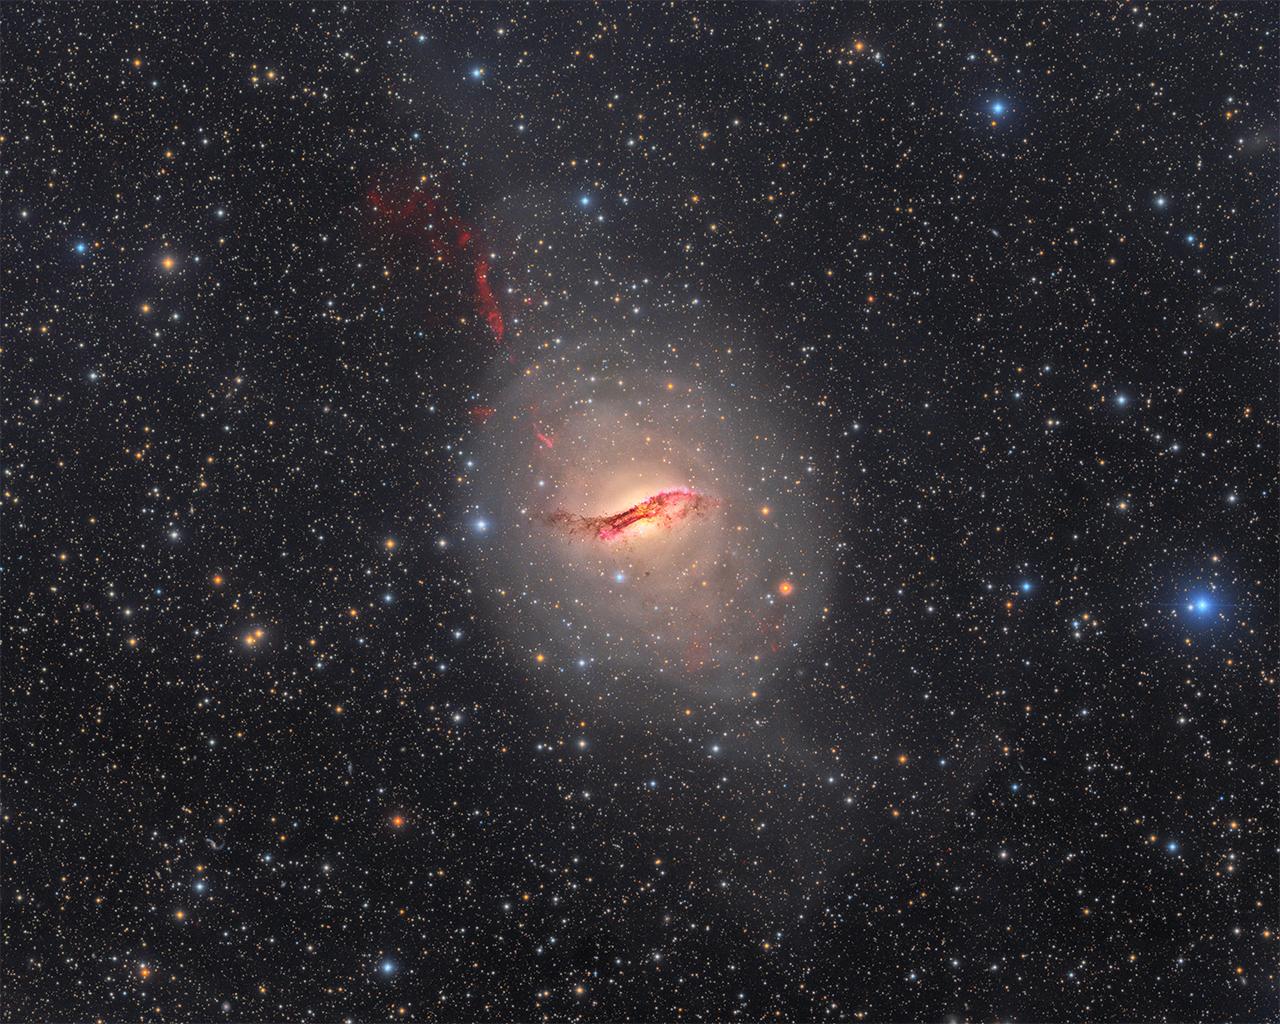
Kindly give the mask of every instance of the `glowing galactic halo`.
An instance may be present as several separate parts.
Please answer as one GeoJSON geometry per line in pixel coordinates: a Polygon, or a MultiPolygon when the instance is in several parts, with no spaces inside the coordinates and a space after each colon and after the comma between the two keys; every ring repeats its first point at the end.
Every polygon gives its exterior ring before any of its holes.
{"type": "Polygon", "coordinates": [[[605,357],[579,351],[568,366],[556,363],[523,369],[500,365],[465,456],[472,488],[459,517],[486,522],[488,529],[472,551],[479,583],[513,656],[539,672],[567,673],[592,685],[621,690],[661,679],[709,697],[748,696],[775,678],[788,662],[805,630],[824,617],[833,538],[822,536],[831,521],[829,482],[815,472],[802,436],[778,426],[778,397],[754,386],[740,362],[734,364],[734,387],[725,387],[709,353],[683,374],[614,348],[605,357]],[[798,467],[794,473],[768,467],[798,467]]]}

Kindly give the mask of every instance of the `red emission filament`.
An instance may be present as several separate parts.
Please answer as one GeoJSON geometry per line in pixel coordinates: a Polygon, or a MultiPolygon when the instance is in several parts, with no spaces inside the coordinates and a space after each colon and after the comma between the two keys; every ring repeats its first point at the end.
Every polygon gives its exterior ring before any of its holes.
{"type": "Polygon", "coordinates": [[[434,257],[447,264],[462,263],[468,271],[471,287],[471,298],[476,314],[487,326],[495,342],[502,343],[505,333],[505,323],[489,278],[491,268],[488,259],[481,250],[481,242],[475,230],[454,213],[443,201],[421,189],[413,190],[402,204],[390,199],[377,187],[372,187],[367,196],[373,209],[401,228],[421,233],[434,257]]]}

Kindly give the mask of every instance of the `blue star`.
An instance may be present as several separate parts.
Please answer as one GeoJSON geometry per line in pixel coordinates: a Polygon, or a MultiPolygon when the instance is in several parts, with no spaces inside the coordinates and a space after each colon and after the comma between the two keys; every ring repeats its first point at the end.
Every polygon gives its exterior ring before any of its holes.
{"type": "Polygon", "coordinates": [[[395,973],[396,968],[396,964],[389,959],[384,959],[379,965],[380,972],[385,976],[389,976],[395,973]]]}
{"type": "Polygon", "coordinates": [[[1020,588],[1023,593],[1029,593],[1033,588],[1033,584],[1029,581],[1025,580],[1020,584],[1020,588]]]}
{"type": "Polygon", "coordinates": [[[74,244],[74,251],[81,256],[87,253],[88,247],[86,243],[81,241],[74,244]]]}
{"type": "Polygon", "coordinates": [[[1005,110],[1005,105],[1003,101],[996,100],[991,105],[992,113],[998,116],[1003,114],[1005,110]]]}

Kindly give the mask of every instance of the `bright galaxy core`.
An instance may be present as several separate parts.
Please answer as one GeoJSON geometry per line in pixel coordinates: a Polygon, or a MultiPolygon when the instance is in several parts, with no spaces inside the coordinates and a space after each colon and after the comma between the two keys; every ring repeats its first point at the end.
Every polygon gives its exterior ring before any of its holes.
{"type": "MultiPolygon", "coordinates": [[[[821,517],[805,513],[822,505],[825,482],[806,469],[807,453],[795,430],[776,431],[761,390],[736,387],[728,395],[709,382],[715,374],[684,376],[662,371],[661,357],[621,356],[599,343],[592,361],[579,354],[567,372],[559,363],[528,368],[501,367],[495,387],[511,376],[479,436],[473,471],[478,497],[469,514],[490,523],[487,558],[479,561],[487,597],[519,657],[554,661],[584,676],[586,682],[624,683],[627,690],[646,687],[656,679],[709,699],[752,695],[787,661],[799,637],[823,617],[832,541],[821,539],[811,525],[821,517]],[[794,474],[776,472],[778,466],[796,466],[794,474]]],[[[636,350],[662,352],[660,342],[636,350]]],[[[711,351],[703,367],[719,358],[711,351]]]]}
{"type": "Polygon", "coordinates": [[[718,505],[718,501],[689,488],[676,488],[662,491],[614,515],[577,515],[561,510],[548,517],[548,523],[576,535],[590,537],[603,542],[626,541],[647,535],[655,529],[671,529],[691,514],[702,514],[718,505]]]}

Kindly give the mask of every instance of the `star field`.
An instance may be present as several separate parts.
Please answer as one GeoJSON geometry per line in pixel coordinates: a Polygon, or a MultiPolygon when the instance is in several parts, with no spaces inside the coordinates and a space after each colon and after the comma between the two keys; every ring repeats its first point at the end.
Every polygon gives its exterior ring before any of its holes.
{"type": "Polygon", "coordinates": [[[3,679],[0,1017],[6,1021],[1266,1021],[1280,1014],[1276,708],[1277,21],[1266,4],[21,5],[0,8],[0,322],[3,326],[3,679]]]}

